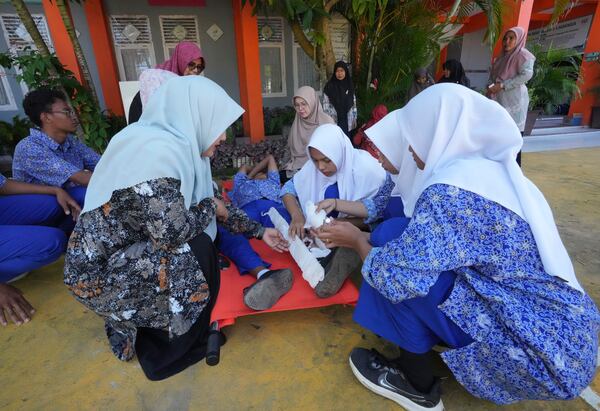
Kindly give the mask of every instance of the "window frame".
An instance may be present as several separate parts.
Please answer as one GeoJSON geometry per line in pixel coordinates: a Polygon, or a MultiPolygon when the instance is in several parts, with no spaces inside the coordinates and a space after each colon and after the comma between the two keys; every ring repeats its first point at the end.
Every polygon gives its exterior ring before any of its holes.
{"type": "Polygon", "coordinates": [[[127,80],[122,54],[121,56],[121,50],[135,50],[142,49],[149,50],[150,64],[150,68],[155,67],[156,65],[156,59],[154,45],[151,28],[150,19],[148,15],[118,14],[109,16],[110,25],[113,44],[115,54],[119,73],[119,81],[137,81],[138,79],[127,80]],[[150,43],[134,43],[122,45],[118,44],[115,38],[114,28],[112,22],[112,18],[126,18],[145,18],[147,22],[148,32],[148,36],[150,40],[150,43]]]}
{"type": "Polygon", "coordinates": [[[261,94],[263,98],[279,98],[288,96],[287,89],[287,80],[285,58],[285,22],[283,17],[276,17],[258,16],[258,19],[264,19],[271,20],[278,19],[281,23],[281,42],[275,42],[261,41],[259,37],[259,62],[260,66],[259,68],[261,72],[263,67],[260,61],[260,48],[276,48],[280,50],[281,78],[282,76],[282,91],[274,93],[266,93],[262,92],[262,76],[261,79],[261,94]]]}
{"type": "MultiPolygon", "coordinates": [[[[159,15],[159,23],[161,36],[161,40],[163,48],[164,58],[166,60],[170,58],[169,47],[174,47],[179,43],[167,43],[164,35],[163,24],[164,19],[180,19],[184,18],[188,19],[193,18],[194,20],[196,31],[196,38],[193,42],[201,48],[199,28],[198,20],[197,16],[193,15],[159,15]]],[[[182,41],[193,41],[188,39],[182,41]]]]}
{"type": "Polygon", "coordinates": [[[9,83],[4,67],[0,67],[0,82],[1,82],[8,99],[8,104],[0,105],[0,111],[18,111],[18,109],[14,95],[9,83]]]}

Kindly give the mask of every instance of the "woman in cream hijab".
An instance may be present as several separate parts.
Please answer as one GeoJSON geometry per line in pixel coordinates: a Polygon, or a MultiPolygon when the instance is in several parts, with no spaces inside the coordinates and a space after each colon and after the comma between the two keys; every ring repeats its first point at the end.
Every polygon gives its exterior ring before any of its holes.
{"type": "Polygon", "coordinates": [[[364,260],[362,271],[364,280],[354,317],[358,323],[401,348],[401,357],[392,363],[374,350],[355,348],[350,356],[350,366],[357,379],[369,389],[410,409],[443,410],[439,381],[432,372],[433,346],[441,343],[450,349],[441,355],[459,383],[473,395],[502,405],[522,400],[561,400],[575,398],[591,382],[596,370],[600,314],[577,280],[571,261],[558,233],[551,210],[542,193],[525,177],[514,159],[522,144],[519,129],[505,109],[477,93],[459,85],[443,84],[430,87],[417,95],[403,108],[394,112],[368,130],[367,134],[393,164],[406,154],[386,150],[384,142],[398,135],[407,140],[413,160],[412,167],[406,167],[403,159],[397,183],[401,190],[408,219],[395,219],[382,223],[395,225],[395,235],[389,230],[387,239],[368,240],[353,226],[341,222],[324,228],[320,236],[331,247],[342,246],[354,248],[364,260]]]}
{"type": "Polygon", "coordinates": [[[298,89],[293,98],[293,102],[296,114],[288,139],[288,144],[290,151],[290,160],[284,167],[287,173],[289,179],[308,161],[307,146],[313,133],[318,126],[324,124],[335,124],[334,120],[324,112],[316,92],[311,86],[303,86],[298,89]]]}
{"type": "Polygon", "coordinates": [[[139,121],[123,130],[112,139],[90,182],[86,196],[86,203],[71,238],[65,260],[65,282],[78,301],[102,317],[112,351],[121,360],[129,360],[137,353],[141,365],[148,378],[158,381],[178,372],[205,357],[210,314],[219,289],[219,273],[213,241],[216,234],[216,219],[229,230],[264,239],[277,249],[286,248],[275,229],[265,229],[259,224],[248,219],[243,211],[224,204],[214,193],[209,160],[216,148],[225,138],[225,130],[243,113],[243,109],[230,98],[220,86],[203,76],[176,77],[163,84],[149,100],[139,121]]]}

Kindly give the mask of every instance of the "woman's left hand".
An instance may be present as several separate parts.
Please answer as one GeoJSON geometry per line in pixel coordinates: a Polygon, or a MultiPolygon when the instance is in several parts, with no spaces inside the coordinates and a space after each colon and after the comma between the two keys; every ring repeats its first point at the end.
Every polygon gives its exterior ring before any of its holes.
{"type": "Polygon", "coordinates": [[[340,247],[355,248],[357,240],[358,239],[363,237],[361,230],[351,223],[333,220],[331,223],[323,225],[316,233],[319,239],[321,239],[328,248],[340,247]]]}
{"type": "Polygon", "coordinates": [[[265,228],[265,230],[262,239],[266,244],[274,250],[281,253],[281,252],[288,251],[289,244],[281,234],[279,231],[273,228],[265,228]]]}

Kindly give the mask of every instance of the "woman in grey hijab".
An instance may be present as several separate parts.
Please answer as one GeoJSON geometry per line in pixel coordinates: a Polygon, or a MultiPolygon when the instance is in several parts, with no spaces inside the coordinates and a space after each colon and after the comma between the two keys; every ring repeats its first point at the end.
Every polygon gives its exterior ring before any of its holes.
{"type": "Polygon", "coordinates": [[[412,98],[431,85],[435,84],[435,82],[431,76],[425,68],[420,68],[415,71],[413,81],[407,93],[407,97],[406,102],[408,103],[412,98]]]}

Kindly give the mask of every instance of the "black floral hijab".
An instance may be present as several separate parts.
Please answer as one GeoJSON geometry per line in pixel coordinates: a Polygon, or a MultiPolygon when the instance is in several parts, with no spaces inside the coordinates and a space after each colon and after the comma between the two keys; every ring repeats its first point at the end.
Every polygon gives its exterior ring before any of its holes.
{"type": "Polygon", "coordinates": [[[324,92],[335,109],[337,113],[337,122],[339,127],[347,134],[348,132],[347,113],[354,106],[354,88],[347,64],[342,61],[338,61],[334,67],[334,71],[330,79],[325,85],[324,92]],[[335,75],[335,73],[338,68],[343,68],[346,74],[343,80],[338,80],[335,75]]]}

